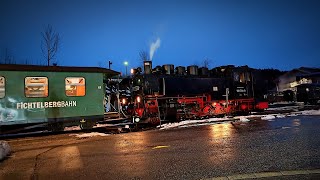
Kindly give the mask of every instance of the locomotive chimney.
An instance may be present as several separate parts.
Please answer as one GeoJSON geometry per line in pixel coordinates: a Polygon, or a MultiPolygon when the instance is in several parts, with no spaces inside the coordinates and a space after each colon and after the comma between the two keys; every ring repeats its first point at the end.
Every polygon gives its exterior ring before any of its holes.
{"type": "Polygon", "coordinates": [[[152,61],[144,61],[144,74],[151,74],[152,70],[152,61]]]}
{"type": "Polygon", "coordinates": [[[162,66],[163,70],[163,74],[171,75],[174,74],[174,65],[172,64],[167,64],[162,66]]]}
{"type": "Polygon", "coordinates": [[[180,66],[176,67],[176,74],[179,75],[185,75],[186,73],[186,68],[183,66],[180,66]]]}

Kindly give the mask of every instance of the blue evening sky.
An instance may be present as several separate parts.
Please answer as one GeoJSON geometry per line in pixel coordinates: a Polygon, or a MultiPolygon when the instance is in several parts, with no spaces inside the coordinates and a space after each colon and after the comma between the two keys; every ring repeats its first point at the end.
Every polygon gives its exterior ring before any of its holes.
{"type": "Polygon", "coordinates": [[[113,61],[112,69],[124,72],[125,68],[122,62],[129,61],[128,68],[139,66],[141,62],[139,56],[141,50],[149,51],[151,43],[159,38],[160,47],[156,49],[153,58],[153,65],[173,64],[176,66],[201,65],[204,58],[211,59],[210,67],[232,64],[237,66],[246,65],[255,68],[275,68],[283,70],[288,70],[302,66],[311,67],[320,67],[320,1],[302,0],[51,0],[0,0],[0,56],[4,57],[4,50],[7,48],[16,60],[27,59],[36,62],[45,61],[41,49],[41,34],[48,23],[62,36],[57,58],[59,65],[74,66],[100,66],[107,67],[107,60],[113,61]]]}

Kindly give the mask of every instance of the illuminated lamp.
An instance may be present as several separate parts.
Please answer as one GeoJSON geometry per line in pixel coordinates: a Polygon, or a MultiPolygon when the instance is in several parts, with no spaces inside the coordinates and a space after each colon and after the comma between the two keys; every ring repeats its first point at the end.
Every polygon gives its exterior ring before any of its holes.
{"type": "Polygon", "coordinates": [[[135,122],[139,122],[140,120],[140,118],[139,117],[135,117],[134,120],[135,122]]]}
{"type": "Polygon", "coordinates": [[[241,104],[240,108],[243,110],[246,110],[247,109],[247,105],[245,104],[241,104]]]}

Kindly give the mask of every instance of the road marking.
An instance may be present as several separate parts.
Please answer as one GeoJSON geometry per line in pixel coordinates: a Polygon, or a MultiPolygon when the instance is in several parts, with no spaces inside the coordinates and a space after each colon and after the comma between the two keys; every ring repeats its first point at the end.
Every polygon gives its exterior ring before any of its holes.
{"type": "Polygon", "coordinates": [[[234,175],[217,177],[205,179],[206,180],[232,180],[245,179],[262,178],[273,177],[286,176],[301,175],[316,174],[320,174],[320,169],[314,169],[310,170],[299,170],[287,171],[269,172],[252,173],[248,174],[236,174],[234,175]]]}
{"type": "Polygon", "coordinates": [[[156,146],[151,149],[158,149],[171,147],[169,146],[156,146]]]}
{"type": "Polygon", "coordinates": [[[280,172],[263,172],[261,173],[254,173],[255,177],[255,178],[259,178],[272,177],[280,176],[284,175],[280,172]]]}
{"type": "Polygon", "coordinates": [[[228,176],[227,175],[228,180],[239,179],[246,179],[255,178],[254,174],[238,174],[240,175],[228,176]]]}

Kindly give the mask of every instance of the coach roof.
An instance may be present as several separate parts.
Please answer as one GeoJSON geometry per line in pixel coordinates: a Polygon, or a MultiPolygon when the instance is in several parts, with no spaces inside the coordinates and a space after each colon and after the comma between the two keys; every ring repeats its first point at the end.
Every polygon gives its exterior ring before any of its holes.
{"type": "Polygon", "coordinates": [[[104,73],[112,76],[120,74],[119,72],[112,70],[104,68],[96,67],[84,67],[64,66],[49,66],[29,65],[22,65],[4,64],[0,64],[0,70],[3,71],[30,71],[57,72],[85,72],[100,73],[104,73]]]}

